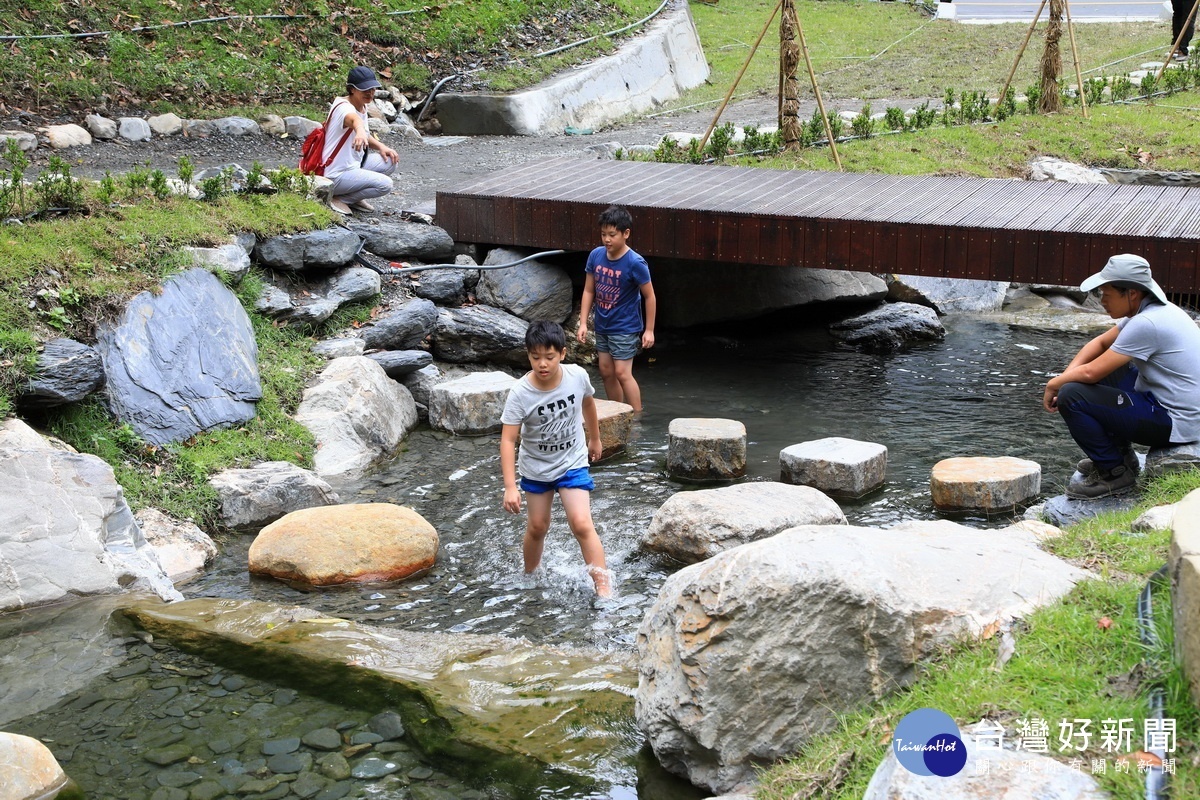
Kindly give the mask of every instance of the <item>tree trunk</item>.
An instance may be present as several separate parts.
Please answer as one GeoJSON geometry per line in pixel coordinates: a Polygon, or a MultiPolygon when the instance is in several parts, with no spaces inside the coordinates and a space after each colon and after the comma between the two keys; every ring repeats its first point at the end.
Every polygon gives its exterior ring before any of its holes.
{"type": "Polygon", "coordinates": [[[800,56],[800,45],[798,39],[798,19],[794,0],[782,0],[782,9],[780,27],[780,90],[781,96],[779,126],[782,133],[783,142],[785,150],[795,150],[800,148],[800,132],[802,123],[799,116],[800,103],[797,73],[800,56]]]}
{"type": "Polygon", "coordinates": [[[1062,62],[1059,43],[1061,37],[1064,6],[1063,0],[1049,0],[1049,22],[1046,34],[1046,43],[1041,62],[1041,95],[1039,101],[1039,110],[1043,113],[1054,113],[1063,110],[1059,86],[1059,79],[1062,69],[1062,62]]]}

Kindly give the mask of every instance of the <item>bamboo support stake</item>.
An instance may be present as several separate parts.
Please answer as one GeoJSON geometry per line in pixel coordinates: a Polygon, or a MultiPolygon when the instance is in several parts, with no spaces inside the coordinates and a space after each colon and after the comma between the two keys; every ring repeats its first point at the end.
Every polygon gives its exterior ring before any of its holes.
{"type": "Polygon", "coordinates": [[[999,96],[999,102],[1003,102],[1007,96],[1007,92],[1026,48],[1048,0],[1042,0],[1040,4],[1023,42],[1019,49],[1007,79],[999,96]]]}
{"type": "Polygon", "coordinates": [[[1077,81],[1077,86],[1083,114],[1084,118],[1088,119],[1089,115],[1083,81],[1081,73],[1078,54],[1071,15],[1069,0],[1064,0],[1067,23],[1077,81]]]}
{"type": "Polygon", "coordinates": [[[1171,49],[1163,65],[1156,75],[1156,81],[1161,78],[1167,67],[1171,62],[1176,52],[1178,52],[1182,39],[1186,32],[1192,25],[1197,13],[1197,9],[1200,8],[1200,0],[1196,0],[1186,21],[1175,40],[1171,49]]]}
{"type": "Polygon", "coordinates": [[[844,171],[840,159],[819,88],[817,83],[803,29],[802,23],[797,19],[797,25],[800,42],[818,107],[823,121],[827,139],[839,171],[844,171]]]}
{"type": "Polygon", "coordinates": [[[703,150],[707,143],[721,116],[749,65],[766,33],[782,5],[783,0],[779,0],[754,44],[747,58],[739,71],[700,143],[700,149],[703,150]]]}

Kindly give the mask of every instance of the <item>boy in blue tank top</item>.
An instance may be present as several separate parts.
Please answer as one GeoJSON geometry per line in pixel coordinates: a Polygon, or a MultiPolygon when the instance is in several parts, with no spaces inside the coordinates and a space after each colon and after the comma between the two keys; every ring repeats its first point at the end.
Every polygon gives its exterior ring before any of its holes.
{"type": "Polygon", "coordinates": [[[632,361],[639,347],[649,350],[654,344],[654,330],[656,315],[656,300],[646,260],[627,245],[633,219],[627,210],[618,206],[611,206],[598,216],[602,244],[589,254],[586,267],[586,277],[576,338],[581,344],[586,340],[589,312],[595,311],[594,329],[599,368],[608,400],[630,404],[636,413],[642,410],[640,388],[632,374],[632,361]],[[645,309],[644,320],[642,314],[643,301],[645,309]]]}

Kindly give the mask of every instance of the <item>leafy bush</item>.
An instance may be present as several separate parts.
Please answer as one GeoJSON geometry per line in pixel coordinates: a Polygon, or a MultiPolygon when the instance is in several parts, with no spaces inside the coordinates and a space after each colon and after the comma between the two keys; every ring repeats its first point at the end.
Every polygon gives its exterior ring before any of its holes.
{"type": "Polygon", "coordinates": [[[1113,78],[1110,87],[1110,95],[1113,101],[1123,101],[1128,99],[1134,95],[1134,87],[1131,80],[1128,75],[1113,78]]]}
{"type": "Polygon", "coordinates": [[[885,111],[884,124],[889,130],[898,131],[905,130],[908,126],[908,121],[903,110],[897,107],[888,107],[885,111]]]}
{"type": "Polygon", "coordinates": [[[995,117],[999,122],[1016,114],[1015,90],[1010,87],[1006,91],[1004,98],[997,102],[995,113],[995,117]]]}
{"type": "Polygon", "coordinates": [[[924,101],[922,105],[914,109],[914,113],[912,119],[912,127],[917,130],[931,127],[937,119],[937,111],[929,107],[929,101],[924,101]]]}
{"type": "Polygon", "coordinates": [[[194,177],[195,172],[193,163],[187,155],[181,155],[178,160],[178,170],[179,178],[185,185],[190,186],[194,177]]]}
{"type": "Polygon", "coordinates": [[[164,200],[171,195],[170,188],[165,175],[160,169],[156,169],[151,172],[149,180],[149,186],[152,193],[157,200],[164,200]]]}
{"type": "Polygon", "coordinates": [[[1039,84],[1032,84],[1025,90],[1026,99],[1027,113],[1034,114],[1038,113],[1041,94],[1041,88],[1039,84]]]}
{"type": "Polygon", "coordinates": [[[0,217],[6,217],[19,212],[25,207],[24,182],[23,178],[25,169],[29,166],[29,159],[18,145],[15,139],[11,138],[7,140],[3,156],[9,165],[8,169],[0,172],[0,217]]]}
{"type": "Polygon", "coordinates": [[[703,154],[707,159],[722,161],[732,152],[735,136],[735,129],[732,123],[727,122],[713,130],[710,135],[703,154]]]}
{"type": "Polygon", "coordinates": [[[72,176],[69,164],[59,156],[51,155],[48,161],[46,169],[40,173],[33,186],[37,210],[51,210],[81,211],[86,207],[82,183],[72,176]]]}
{"type": "Polygon", "coordinates": [[[945,89],[942,111],[942,123],[946,126],[952,126],[958,119],[958,113],[955,108],[956,101],[954,89],[945,89]]]}
{"type": "Polygon", "coordinates": [[[873,134],[875,127],[875,122],[871,117],[871,105],[866,103],[855,118],[851,121],[851,130],[853,135],[858,137],[867,138],[873,134]]]}
{"type": "Polygon", "coordinates": [[[1091,78],[1084,82],[1084,91],[1086,100],[1089,105],[1096,105],[1103,102],[1103,94],[1108,82],[1103,78],[1091,78]]]}

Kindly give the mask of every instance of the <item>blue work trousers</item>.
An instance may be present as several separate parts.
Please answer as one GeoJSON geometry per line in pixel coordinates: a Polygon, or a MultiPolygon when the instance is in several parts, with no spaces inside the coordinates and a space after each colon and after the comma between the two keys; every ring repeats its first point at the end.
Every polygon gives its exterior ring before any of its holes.
{"type": "Polygon", "coordinates": [[[1137,367],[1129,363],[1095,384],[1072,382],[1063,386],[1058,395],[1057,406],[1074,440],[1098,468],[1107,471],[1123,463],[1123,452],[1132,442],[1158,448],[1170,444],[1172,422],[1166,410],[1158,404],[1151,393],[1135,391],[1134,387],[1138,373],[1137,367]]]}

